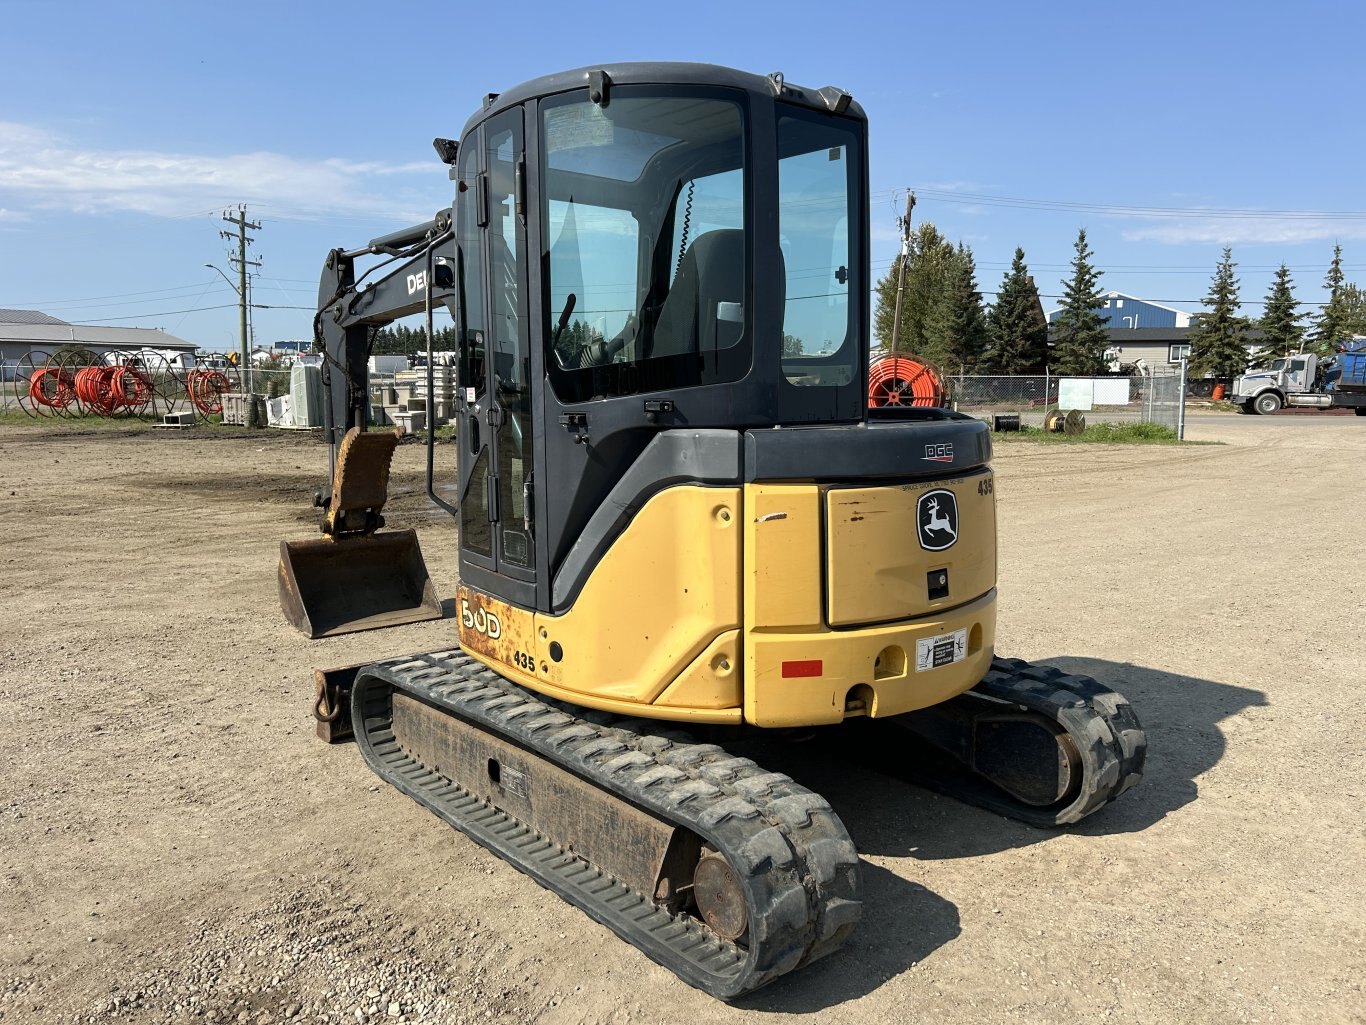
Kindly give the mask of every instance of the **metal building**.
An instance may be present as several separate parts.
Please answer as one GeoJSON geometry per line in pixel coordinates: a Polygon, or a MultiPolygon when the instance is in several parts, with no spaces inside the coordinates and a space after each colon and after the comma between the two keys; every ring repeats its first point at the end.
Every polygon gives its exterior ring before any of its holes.
{"type": "MultiPolygon", "coordinates": [[[[1111,329],[1184,328],[1191,326],[1191,314],[1168,306],[1115,291],[1105,293],[1106,306],[1101,315],[1111,329]]],[[[1054,310],[1047,315],[1050,323],[1056,321],[1062,310],[1054,310]]]]}
{"type": "Polygon", "coordinates": [[[177,356],[185,360],[192,359],[198,345],[158,329],[72,324],[38,311],[0,309],[0,380],[11,380],[15,366],[29,353],[36,359],[55,354],[64,347],[78,347],[102,354],[113,351],[132,352],[151,349],[162,354],[172,363],[177,356]]]}

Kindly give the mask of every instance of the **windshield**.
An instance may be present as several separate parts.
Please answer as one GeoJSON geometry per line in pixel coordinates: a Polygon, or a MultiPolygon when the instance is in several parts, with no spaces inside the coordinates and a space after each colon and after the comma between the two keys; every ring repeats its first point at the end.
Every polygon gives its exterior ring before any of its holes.
{"type": "Polygon", "coordinates": [[[699,96],[641,88],[617,88],[606,106],[595,105],[581,92],[544,101],[541,112],[543,205],[549,348],[547,363],[556,390],[566,401],[736,380],[749,368],[751,347],[746,302],[749,261],[743,111],[740,103],[715,89],[699,96]]]}

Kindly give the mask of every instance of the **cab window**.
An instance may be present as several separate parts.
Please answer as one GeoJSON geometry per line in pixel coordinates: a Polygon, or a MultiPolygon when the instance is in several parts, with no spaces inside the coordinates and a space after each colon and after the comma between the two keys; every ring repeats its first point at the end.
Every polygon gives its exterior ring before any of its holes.
{"type": "Polygon", "coordinates": [[[553,98],[541,103],[542,217],[546,225],[547,365],[555,392],[567,402],[739,380],[751,365],[752,337],[747,302],[751,245],[748,232],[743,106],[738,95],[725,90],[661,91],[643,87],[620,87],[605,107],[593,104],[584,92],[553,98]]]}
{"type": "Polygon", "coordinates": [[[854,322],[856,306],[850,299],[862,287],[851,243],[850,224],[856,213],[857,171],[851,164],[858,140],[852,129],[836,120],[793,115],[778,118],[779,166],[779,227],[785,289],[781,355],[783,370],[789,384],[808,387],[847,386],[856,372],[858,329],[854,322]]]}

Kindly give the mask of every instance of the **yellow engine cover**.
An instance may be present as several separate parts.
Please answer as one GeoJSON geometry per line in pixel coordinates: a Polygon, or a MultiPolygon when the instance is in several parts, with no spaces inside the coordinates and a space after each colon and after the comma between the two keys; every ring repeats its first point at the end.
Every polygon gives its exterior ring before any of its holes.
{"type": "Polygon", "coordinates": [[[985,472],[958,480],[884,487],[830,487],[826,492],[826,597],[829,626],[836,627],[882,623],[922,616],[981,596],[995,586],[996,566],[993,477],[985,472]],[[934,575],[943,574],[944,583],[937,590],[929,586],[934,575]]]}
{"type": "Polygon", "coordinates": [[[647,501],[599,562],[571,608],[560,616],[534,613],[461,586],[458,596],[461,646],[502,674],[550,696],[607,711],[686,721],[738,723],[742,701],[739,668],[741,489],[684,485],[665,489],[647,501]]]}
{"type": "Polygon", "coordinates": [[[992,474],[985,470],[934,483],[853,487],[813,484],[748,484],[740,488],[681,485],[650,498],[608,550],[570,609],[557,617],[522,609],[462,586],[458,596],[462,647],[506,676],[547,695],[607,711],[683,721],[789,726],[835,723],[851,715],[886,716],[932,705],[970,688],[983,677],[992,658],[995,622],[995,508],[992,474]]]}
{"type": "Polygon", "coordinates": [[[762,726],[802,726],[838,722],[850,715],[888,716],[940,703],[978,683],[993,656],[996,598],[995,500],[993,475],[985,469],[958,479],[902,485],[850,487],[799,484],[745,486],[744,720],[762,726]]]}

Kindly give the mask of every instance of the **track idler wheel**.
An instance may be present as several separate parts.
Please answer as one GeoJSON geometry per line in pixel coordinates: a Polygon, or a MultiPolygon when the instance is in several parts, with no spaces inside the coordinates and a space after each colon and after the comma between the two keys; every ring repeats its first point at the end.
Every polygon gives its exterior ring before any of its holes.
{"type": "Polygon", "coordinates": [[[1075,795],[1080,785],[1082,769],[1080,754],[1074,741],[1062,730],[1042,716],[1023,713],[996,717],[978,717],[974,725],[972,764],[973,770],[1022,803],[1034,807],[1048,807],[1075,795]]]}
{"type": "Polygon", "coordinates": [[[693,875],[693,894],[700,916],[710,929],[723,939],[734,942],[744,937],[748,930],[748,916],[743,887],[730,865],[722,855],[710,851],[701,856],[693,875]]]}
{"type": "Polygon", "coordinates": [[[1076,823],[1140,782],[1146,755],[1146,737],[1127,699],[1094,679],[1012,659],[996,658],[984,678],[973,689],[939,705],[868,724],[869,730],[849,752],[880,769],[981,807],[1033,825],[1048,826],[1076,823]],[[909,733],[918,741],[911,752],[889,738],[888,731],[909,733]]]}

